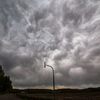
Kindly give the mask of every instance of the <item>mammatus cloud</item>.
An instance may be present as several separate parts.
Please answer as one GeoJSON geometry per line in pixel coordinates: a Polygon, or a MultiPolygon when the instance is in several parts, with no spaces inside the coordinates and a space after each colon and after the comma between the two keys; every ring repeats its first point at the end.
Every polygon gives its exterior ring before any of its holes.
{"type": "Polygon", "coordinates": [[[50,68],[43,69],[43,62],[45,59],[47,63],[53,66],[55,70],[56,84],[57,87],[61,86],[68,87],[79,87],[100,86],[100,77],[99,79],[100,73],[100,36],[99,32],[100,26],[100,1],[98,0],[43,0],[42,2],[39,0],[1,0],[0,3],[0,63],[3,67],[4,71],[10,76],[14,87],[48,87],[52,86],[52,72],[50,68]]]}

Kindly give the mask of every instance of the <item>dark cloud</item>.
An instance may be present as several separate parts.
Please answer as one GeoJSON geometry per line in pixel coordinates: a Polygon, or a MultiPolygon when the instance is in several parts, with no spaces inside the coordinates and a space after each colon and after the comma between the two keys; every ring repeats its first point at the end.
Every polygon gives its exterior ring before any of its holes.
{"type": "Polygon", "coordinates": [[[53,66],[55,70],[56,86],[73,87],[79,87],[100,86],[99,84],[100,78],[99,80],[100,71],[99,73],[100,67],[100,36],[99,31],[100,27],[100,20],[99,16],[100,12],[100,0],[70,0],[72,1],[66,0],[43,0],[42,2],[39,0],[9,0],[11,1],[5,0],[1,0],[0,3],[0,62],[6,74],[10,76],[12,80],[14,87],[48,87],[52,86],[52,69],[48,68],[44,69],[43,66],[43,62],[44,60],[49,64],[53,66]]]}

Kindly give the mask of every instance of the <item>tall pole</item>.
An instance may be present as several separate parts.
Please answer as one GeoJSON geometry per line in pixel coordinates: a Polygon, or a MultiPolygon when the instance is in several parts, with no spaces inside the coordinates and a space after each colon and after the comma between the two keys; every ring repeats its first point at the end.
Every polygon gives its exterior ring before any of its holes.
{"type": "Polygon", "coordinates": [[[47,66],[45,61],[44,64],[45,69],[47,67],[45,66],[51,67],[53,72],[53,87],[54,99],[55,100],[55,79],[54,70],[52,66],[48,65],[47,66]]]}
{"type": "Polygon", "coordinates": [[[54,72],[54,68],[53,70],[53,88],[54,96],[54,100],[55,100],[55,79],[54,72]]]}

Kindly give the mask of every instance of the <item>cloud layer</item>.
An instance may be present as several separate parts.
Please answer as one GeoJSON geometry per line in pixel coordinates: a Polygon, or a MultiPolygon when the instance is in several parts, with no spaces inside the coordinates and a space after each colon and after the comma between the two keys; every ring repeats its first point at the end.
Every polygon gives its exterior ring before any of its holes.
{"type": "Polygon", "coordinates": [[[41,0],[9,0],[11,1],[5,0],[0,0],[0,63],[3,67],[5,74],[10,76],[14,87],[47,87],[52,86],[52,70],[49,68],[43,69],[43,62],[44,60],[49,64],[53,66],[55,70],[56,86],[73,87],[79,87],[100,86],[100,57],[100,30],[99,32],[100,26],[100,1],[98,0],[41,0]]]}

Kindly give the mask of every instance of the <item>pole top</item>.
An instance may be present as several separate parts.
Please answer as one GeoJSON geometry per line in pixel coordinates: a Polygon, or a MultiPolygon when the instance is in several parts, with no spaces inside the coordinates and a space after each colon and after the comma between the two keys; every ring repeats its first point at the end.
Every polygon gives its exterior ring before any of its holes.
{"type": "Polygon", "coordinates": [[[44,62],[44,68],[46,68],[46,62],[44,62]]]}

